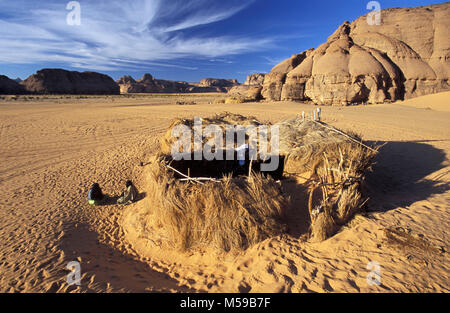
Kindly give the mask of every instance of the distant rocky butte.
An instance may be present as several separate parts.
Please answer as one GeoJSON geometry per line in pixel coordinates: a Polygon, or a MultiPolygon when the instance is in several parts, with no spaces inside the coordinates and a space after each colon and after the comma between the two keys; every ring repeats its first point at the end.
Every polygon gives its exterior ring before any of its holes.
{"type": "Polygon", "coordinates": [[[151,74],[145,74],[140,80],[136,81],[130,76],[123,76],[116,82],[119,84],[121,93],[192,93],[215,92],[226,92],[234,86],[240,84],[234,79],[220,79],[208,78],[204,79],[199,83],[190,83],[182,81],[172,81],[155,79],[151,74]]]}
{"type": "Polygon", "coordinates": [[[345,22],[329,37],[327,42],[321,45],[315,50],[311,49],[296,55],[276,66],[266,75],[261,94],[267,100],[287,100],[312,101],[317,104],[330,105],[345,105],[355,103],[378,103],[403,99],[449,90],[450,64],[450,37],[448,33],[450,26],[450,2],[440,4],[414,8],[400,8],[381,10],[382,25],[369,25],[366,15],[351,23],[345,22]]]}
{"type": "Polygon", "coordinates": [[[43,69],[32,75],[22,82],[21,83],[28,92],[39,94],[76,94],[99,95],[120,94],[120,88],[111,77],[103,74],[92,72],[83,72],[69,71],[61,69],[43,69]]]}
{"type": "Polygon", "coordinates": [[[3,95],[14,95],[27,93],[24,87],[14,80],[11,79],[6,76],[2,75],[0,75],[0,94],[3,95]]]}
{"type": "Polygon", "coordinates": [[[223,88],[232,87],[240,84],[239,83],[236,79],[224,79],[208,78],[204,78],[206,79],[202,79],[200,83],[200,86],[207,87],[221,87],[223,88]]]}

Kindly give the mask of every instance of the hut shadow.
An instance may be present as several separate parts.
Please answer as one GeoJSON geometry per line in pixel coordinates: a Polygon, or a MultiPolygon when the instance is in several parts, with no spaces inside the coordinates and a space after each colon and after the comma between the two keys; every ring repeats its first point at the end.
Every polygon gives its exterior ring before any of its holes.
{"type": "Polygon", "coordinates": [[[445,174],[440,177],[435,177],[429,178],[430,175],[445,168],[446,155],[444,151],[436,148],[426,143],[427,141],[411,142],[383,142],[384,146],[380,150],[375,160],[376,164],[373,167],[373,171],[366,176],[366,181],[367,193],[371,200],[369,201],[368,211],[375,211],[382,212],[394,209],[398,207],[405,207],[410,205],[417,201],[424,200],[433,195],[445,193],[446,191],[450,190],[450,186],[448,182],[440,180],[445,174]]]}
{"type": "MultiPolygon", "coordinates": [[[[450,190],[450,183],[440,180],[446,173],[430,179],[429,175],[446,168],[446,155],[444,151],[423,142],[376,142],[383,145],[375,159],[376,163],[373,167],[373,171],[366,174],[366,179],[364,195],[371,198],[366,211],[377,212],[383,212],[400,207],[406,207],[418,201],[426,199],[433,195],[442,194],[450,190]]],[[[308,209],[308,191],[306,185],[299,184],[295,179],[283,179],[282,184],[283,192],[290,197],[290,205],[287,215],[288,233],[292,236],[298,238],[307,233],[310,226],[310,219],[308,209]]]]}
{"type": "Polygon", "coordinates": [[[129,292],[133,293],[152,292],[197,292],[185,286],[180,286],[178,282],[165,273],[153,270],[145,263],[139,261],[128,255],[124,254],[108,245],[99,242],[97,233],[89,229],[89,225],[82,224],[77,226],[71,225],[60,243],[60,247],[64,253],[65,257],[67,261],[79,261],[80,263],[82,277],[80,289],[81,292],[129,292]]]}

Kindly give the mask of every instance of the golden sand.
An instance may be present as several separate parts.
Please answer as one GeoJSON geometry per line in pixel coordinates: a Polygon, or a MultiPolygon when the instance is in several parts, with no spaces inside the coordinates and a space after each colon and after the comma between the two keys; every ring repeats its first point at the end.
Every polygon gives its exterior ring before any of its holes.
{"type": "MultiPolygon", "coordinates": [[[[321,243],[307,243],[301,237],[309,226],[300,215],[292,220],[296,231],[264,241],[239,254],[189,253],[149,248],[145,255],[139,253],[126,241],[121,224],[123,206],[90,207],[86,200],[89,187],[96,180],[109,195],[119,195],[127,179],[132,179],[142,192],[144,167],[138,166],[157,150],[158,141],[174,118],[203,116],[225,111],[254,116],[259,120],[275,122],[292,117],[304,111],[313,111],[314,106],[290,102],[227,104],[212,104],[218,95],[106,97],[42,97],[27,100],[0,100],[0,191],[0,292],[143,292],[147,291],[267,292],[450,292],[448,245],[450,190],[449,192],[450,114],[448,109],[450,96],[448,92],[399,103],[350,107],[323,107],[324,122],[341,129],[361,134],[365,140],[385,143],[379,154],[373,173],[368,176],[369,207],[372,212],[357,217],[333,237],[321,243]],[[80,261],[82,274],[81,286],[68,287],[66,265],[72,261],[80,261]],[[377,262],[381,269],[381,285],[368,284],[369,262],[377,262]],[[196,105],[178,106],[175,101],[195,101],[196,105]]],[[[143,203],[138,202],[131,206],[139,207],[143,203]]]]}

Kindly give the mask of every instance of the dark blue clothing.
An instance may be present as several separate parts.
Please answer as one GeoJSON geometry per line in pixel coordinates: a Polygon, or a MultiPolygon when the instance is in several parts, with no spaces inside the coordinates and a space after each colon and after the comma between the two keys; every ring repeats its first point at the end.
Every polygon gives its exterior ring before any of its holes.
{"type": "Polygon", "coordinates": [[[89,191],[88,196],[88,200],[98,201],[103,200],[104,196],[100,187],[98,184],[94,184],[89,191]]]}

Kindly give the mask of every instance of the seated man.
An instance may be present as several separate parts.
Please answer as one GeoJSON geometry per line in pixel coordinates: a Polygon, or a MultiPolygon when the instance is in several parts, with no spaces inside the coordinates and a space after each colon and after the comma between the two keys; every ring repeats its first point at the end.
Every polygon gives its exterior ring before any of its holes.
{"type": "Polygon", "coordinates": [[[136,201],[138,196],[138,192],[136,188],[131,181],[127,181],[126,184],[126,189],[122,194],[117,201],[117,204],[123,205],[127,205],[132,203],[136,201]]]}
{"type": "Polygon", "coordinates": [[[103,203],[105,199],[105,197],[98,183],[94,183],[89,191],[88,197],[88,201],[90,205],[99,205],[103,203]]]}

